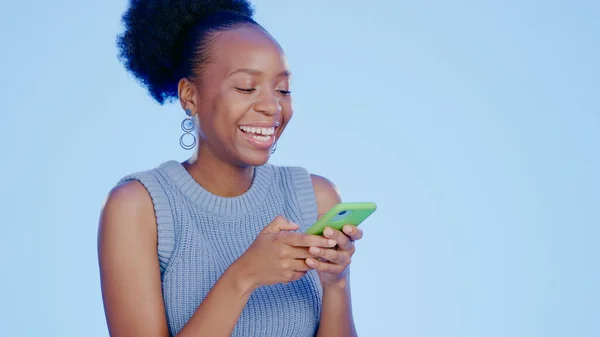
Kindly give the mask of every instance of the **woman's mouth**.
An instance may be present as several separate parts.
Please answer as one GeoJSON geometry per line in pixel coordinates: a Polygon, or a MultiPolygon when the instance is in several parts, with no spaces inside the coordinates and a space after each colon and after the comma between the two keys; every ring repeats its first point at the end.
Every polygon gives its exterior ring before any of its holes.
{"type": "Polygon", "coordinates": [[[238,127],[243,135],[254,145],[262,149],[269,149],[273,144],[275,140],[275,126],[267,127],[262,127],[243,125],[238,127]]]}

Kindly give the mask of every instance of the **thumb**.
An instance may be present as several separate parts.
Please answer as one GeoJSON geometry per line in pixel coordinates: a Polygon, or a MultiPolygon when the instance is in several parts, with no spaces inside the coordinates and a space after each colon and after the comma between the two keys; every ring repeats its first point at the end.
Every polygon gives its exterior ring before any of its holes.
{"type": "Polygon", "coordinates": [[[299,227],[298,225],[287,220],[283,215],[279,215],[269,224],[262,230],[262,233],[274,233],[282,231],[290,231],[298,229],[299,227]]]}

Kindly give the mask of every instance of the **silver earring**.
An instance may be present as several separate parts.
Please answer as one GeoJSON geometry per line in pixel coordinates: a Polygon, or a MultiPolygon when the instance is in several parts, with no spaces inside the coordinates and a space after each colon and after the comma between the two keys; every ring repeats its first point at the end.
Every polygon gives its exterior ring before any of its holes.
{"type": "Polygon", "coordinates": [[[186,150],[189,150],[195,147],[197,141],[195,135],[192,133],[194,129],[194,122],[192,118],[192,114],[191,110],[187,109],[186,108],[185,112],[187,116],[181,123],[181,127],[184,132],[184,134],[180,137],[179,142],[181,147],[186,150]],[[185,138],[192,139],[186,142],[185,138]]]}
{"type": "Polygon", "coordinates": [[[276,141],[273,145],[273,146],[271,150],[271,154],[274,154],[277,148],[277,143],[276,141]]]}

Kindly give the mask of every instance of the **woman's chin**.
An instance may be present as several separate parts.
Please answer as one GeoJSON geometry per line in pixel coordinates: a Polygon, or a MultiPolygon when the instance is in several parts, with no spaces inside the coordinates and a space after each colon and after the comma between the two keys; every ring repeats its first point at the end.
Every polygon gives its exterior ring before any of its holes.
{"type": "Polygon", "coordinates": [[[245,153],[240,156],[239,160],[246,166],[261,166],[267,163],[270,158],[270,151],[252,151],[252,153],[248,152],[245,153]]]}

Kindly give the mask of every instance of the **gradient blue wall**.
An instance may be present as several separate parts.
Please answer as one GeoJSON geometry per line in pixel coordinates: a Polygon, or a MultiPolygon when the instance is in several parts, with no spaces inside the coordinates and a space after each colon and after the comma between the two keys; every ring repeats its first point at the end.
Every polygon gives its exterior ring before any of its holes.
{"type": "MultiPolygon", "coordinates": [[[[482,337],[600,337],[600,229],[600,45],[599,2],[587,1],[301,1],[256,0],[257,17],[286,48],[295,77],[293,86],[296,114],[272,161],[278,164],[301,165],[336,182],[347,201],[375,200],[381,208],[364,226],[365,234],[353,261],[352,280],[355,318],[361,336],[482,337]]],[[[126,173],[151,168],[168,159],[184,160],[188,154],[178,147],[179,124],[184,115],[177,106],[157,106],[117,62],[114,42],[125,1],[35,1],[6,3],[0,13],[0,82],[1,226],[0,329],[5,336],[107,336],[100,293],[96,256],[97,217],[108,190],[126,173]]]]}

